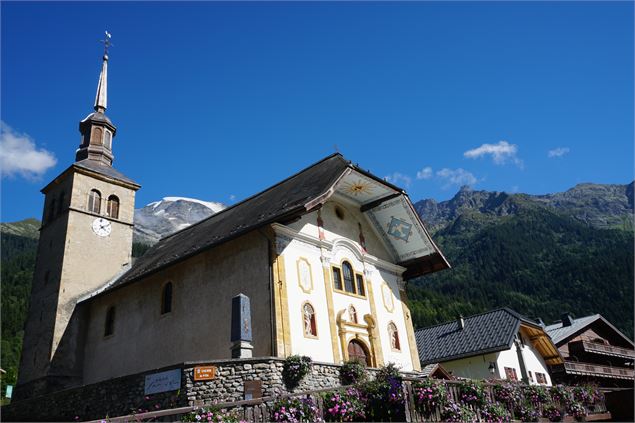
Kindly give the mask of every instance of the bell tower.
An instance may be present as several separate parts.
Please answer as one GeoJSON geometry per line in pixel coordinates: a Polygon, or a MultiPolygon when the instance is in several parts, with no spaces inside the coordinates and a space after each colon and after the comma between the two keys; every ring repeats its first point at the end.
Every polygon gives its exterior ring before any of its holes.
{"type": "Polygon", "coordinates": [[[131,261],[135,193],[141,186],[113,167],[113,140],[117,129],[105,113],[107,106],[107,71],[110,34],[106,33],[104,53],[93,112],[80,122],[81,141],[75,155],[75,162],[41,190],[45,198],[29,311],[27,318],[17,386],[14,396],[24,398],[82,383],[82,363],[81,326],[84,319],[78,301],[102,287],[127,269],[131,261]]]}

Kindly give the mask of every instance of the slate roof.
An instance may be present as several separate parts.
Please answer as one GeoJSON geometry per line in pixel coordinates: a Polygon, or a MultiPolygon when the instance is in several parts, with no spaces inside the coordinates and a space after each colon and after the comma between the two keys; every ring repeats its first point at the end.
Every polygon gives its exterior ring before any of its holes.
{"type": "Polygon", "coordinates": [[[334,154],[306,169],[251,197],[223,210],[196,224],[162,239],[135,262],[130,270],[108,288],[110,290],[133,281],[145,275],[158,270],[176,261],[182,260],[204,250],[242,235],[250,231],[274,222],[283,220],[304,211],[306,203],[327,191],[350,165],[340,154],[334,154]]]}
{"type": "Polygon", "coordinates": [[[594,315],[588,316],[581,318],[573,319],[573,324],[570,326],[563,326],[562,322],[558,322],[554,324],[545,327],[545,330],[556,344],[572,335],[585,327],[601,317],[598,313],[594,315]]]}
{"type": "Polygon", "coordinates": [[[415,336],[421,363],[424,365],[505,350],[511,347],[515,335],[519,329],[521,322],[535,327],[540,328],[536,323],[508,308],[503,308],[464,318],[464,328],[460,329],[457,320],[417,330],[415,336]]]}
{"type": "Polygon", "coordinates": [[[111,178],[137,186],[140,186],[136,182],[129,178],[124,175],[113,167],[104,165],[94,160],[89,159],[85,159],[75,163],[71,166],[79,167],[84,169],[102,174],[111,178]]]}
{"type": "Polygon", "coordinates": [[[545,330],[552,339],[555,344],[560,345],[570,337],[583,330],[590,325],[599,320],[604,323],[618,334],[622,338],[632,345],[635,346],[633,342],[600,314],[596,314],[588,316],[572,320],[572,326],[563,326],[562,322],[557,322],[551,325],[545,327],[545,330]]]}

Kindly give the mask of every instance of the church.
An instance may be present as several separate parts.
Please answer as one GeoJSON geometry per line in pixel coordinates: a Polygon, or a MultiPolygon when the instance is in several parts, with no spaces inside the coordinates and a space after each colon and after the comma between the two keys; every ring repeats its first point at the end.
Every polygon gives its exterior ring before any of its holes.
{"type": "Polygon", "coordinates": [[[135,193],[141,185],[113,168],[115,125],[106,115],[108,54],[104,55],[93,112],[79,123],[81,139],[74,163],[42,189],[45,203],[15,400],[190,361],[236,357],[232,342],[232,299],[241,293],[250,299],[251,339],[238,356],[268,357],[309,356],[315,361],[338,364],[355,358],[374,368],[393,362],[405,371],[421,370],[411,316],[406,303],[405,283],[409,279],[449,268],[448,262],[432,240],[405,191],[349,162],[340,153],[328,156],[271,187],[159,241],[139,259],[131,259],[135,193]]]}

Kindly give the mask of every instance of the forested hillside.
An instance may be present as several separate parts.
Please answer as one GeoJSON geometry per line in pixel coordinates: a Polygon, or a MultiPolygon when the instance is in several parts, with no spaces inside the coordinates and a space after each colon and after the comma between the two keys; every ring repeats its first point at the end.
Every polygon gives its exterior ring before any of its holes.
{"type": "Polygon", "coordinates": [[[495,204],[509,213],[490,213],[483,209],[465,208],[434,234],[434,238],[454,268],[413,281],[409,285],[409,294],[415,326],[422,327],[453,319],[459,314],[469,315],[497,307],[508,306],[529,317],[540,318],[549,323],[560,318],[562,312],[571,312],[579,317],[599,312],[632,339],[633,335],[633,256],[633,231],[629,229],[599,229],[583,223],[572,217],[528,200],[523,196],[508,196],[504,194],[505,198],[495,204]]]}

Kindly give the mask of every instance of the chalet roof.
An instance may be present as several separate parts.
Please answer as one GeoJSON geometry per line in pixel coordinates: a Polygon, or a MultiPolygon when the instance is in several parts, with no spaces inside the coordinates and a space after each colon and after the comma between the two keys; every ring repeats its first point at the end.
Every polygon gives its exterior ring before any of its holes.
{"type": "MultiPolygon", "coordinates": [[[[317,163],[257,194],[219,212],[200,222],[162,239],[134,263],[131,269],[102,292],[106,292],[139,279],[172,264],[242,235],[253,230],[275,222],[285,222],[318,207],[340,187],[347,184],[350,196],[358,194],[357,188],[365,183],[375,184],[374,197],[364,197],[365,203],[361,205],[364,212],[368,214],[371,220],[376,217],[373,213],[388,203],[397,201],[404,202],[415,215],[416,222],[411,222],[419,231],[411,237],[409,245],[414,246],[425,238],[424,250],[405,251],[402,256],[396,253],[396,257],[408,257],[400,262],[414,274],[419,275],[450,267],[427,233],[404,191],[397,187],[353,165],[338,153],[327,157],[317,163]],[[350,179],[354,173],[360,181],[350,179]]],[[[342,188],[343,196],[347,193],[342,188]]]]}
{"type": "Polygon", "coordinates": [[[510,349],[521,324],[530,329],[536,346],[547,362],[548,359],[561,361],[558,351],[539,325],[533,321],[508,308],[502,308],[464,318],[464,326],[462,330],[457,320],[417,330],[415,336],[421,362],[423,365],[496,352],[510,349]]]}
{"type": "Polygon", "coordinates": [[[560,345],[566,342],[568,339],[597,321],[601,321],[607,325],[621,337],[625,339],[630,345],[635,346],[633,342],[602,316],[599,314],[589,315],[581,318],[572,319],[572,324],[569,326],[563,326],[563,322],[559,322],[546,326],[545,329],[556,345],[560,345]]]}

